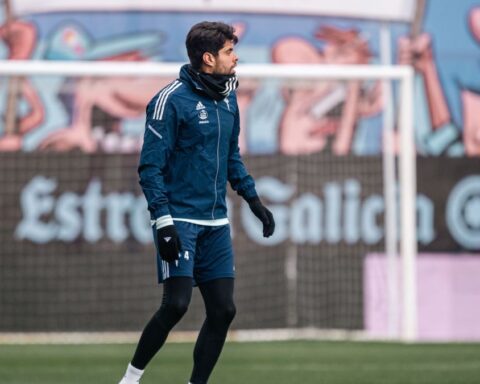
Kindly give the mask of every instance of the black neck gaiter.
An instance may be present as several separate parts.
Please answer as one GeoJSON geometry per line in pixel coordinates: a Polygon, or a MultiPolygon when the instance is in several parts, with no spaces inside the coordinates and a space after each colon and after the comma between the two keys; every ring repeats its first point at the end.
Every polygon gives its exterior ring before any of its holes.
{"type": "Polygon", "coordinates": [[[235,74],[229,75],[214,74],[210,74],[199,72],[195,70],[190,66],[189,66],[188,70],[193,79],[200,83],[203,87],[206,93],[215,100],[218,101],[222,100],[228,96],[231,91],[235,90],[238,86],[238,80],[235,74]]]}

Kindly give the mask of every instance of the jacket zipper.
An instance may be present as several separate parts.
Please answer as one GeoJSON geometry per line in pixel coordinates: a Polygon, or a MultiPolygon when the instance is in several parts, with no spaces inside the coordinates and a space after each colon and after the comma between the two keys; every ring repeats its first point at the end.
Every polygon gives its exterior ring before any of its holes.
{"type": "Polygon", "coordinates": [[[212,210],[212,217],[213,221],[215,219],[214,212],[217,200],[217,184],[219,169],[219,148],[220,144],[221,126],[219,113],[218,109],[218,105],[217,101],[214,101],[216,108],[217,119],[218,125],[218,129],[217,150],[217,166],[215,180],[214,188],[215,194],[215,198],[212,210]]]}

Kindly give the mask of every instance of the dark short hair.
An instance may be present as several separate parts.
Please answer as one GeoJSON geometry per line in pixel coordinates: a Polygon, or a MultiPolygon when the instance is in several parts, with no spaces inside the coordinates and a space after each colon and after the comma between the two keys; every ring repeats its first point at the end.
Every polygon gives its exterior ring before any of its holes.
{"type": "Polygon", "coordinates": [[[208,52],[218,56],[219,49],[222,49],[227,40],[232,40],[235,45],[238,41],[238,38],[235,34],[235,29],[231,26],[222,22],[213,22],[203,21],[193,26],[187,35],[186,40],[186,46],[191,65],[195,69],[200,69],[203,63],[203,53],[208,52]]]}

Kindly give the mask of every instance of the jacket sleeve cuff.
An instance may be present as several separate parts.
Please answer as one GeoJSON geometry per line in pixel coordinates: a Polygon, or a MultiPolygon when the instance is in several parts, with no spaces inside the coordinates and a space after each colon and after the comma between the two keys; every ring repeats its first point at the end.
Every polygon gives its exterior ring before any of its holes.
{"type": "Polygon", "coordinates": [[[174,225],[171,215],[165,215],[160,217],[155,220],[156,229],[159,229],[170,225],[174,225]]]}

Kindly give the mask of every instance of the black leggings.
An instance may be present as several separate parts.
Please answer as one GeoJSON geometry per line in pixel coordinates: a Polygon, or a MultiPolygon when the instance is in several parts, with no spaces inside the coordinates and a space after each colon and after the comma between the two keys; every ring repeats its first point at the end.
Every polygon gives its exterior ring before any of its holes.
{"type": "MultiPolygon", "coordinates": [[[[218,359],[224,344],[228,329],[236,313],[233,297],[234,280],[230,278],[223,278],[210,281],[199,285],[206,309],[206,317],[199,334],[194,350],[194,365],[190,381],[193,384],[202,384],[206,383],[218,359]]],[[[143,370],[153,357],[163,345],[170,331],[186,312],[191,299],[193,283],[191,278],[185,277],[176,277],[165,280],[161,307],[147,324],[143,332],[131,363],[135,367],[143,370]]]]}

